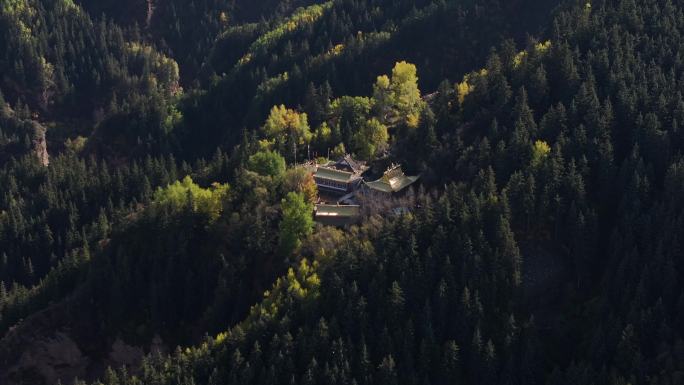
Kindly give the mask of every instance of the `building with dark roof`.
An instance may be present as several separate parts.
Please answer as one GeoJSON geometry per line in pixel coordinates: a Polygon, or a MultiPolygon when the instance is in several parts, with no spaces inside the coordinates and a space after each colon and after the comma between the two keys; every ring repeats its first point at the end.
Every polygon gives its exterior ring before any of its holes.
{"type": "Polygon", "coordinates": [[[328,192],[344,194],[351,192],[359,188],[363,180],[361,176],[368,168],[365,163],[356,161],[349,155],[346,155],[335,162],[330,162],[325,165],[317,167],[313,177],[319,189],[328,192]]]}
{"type": "Polygon", "coordinates": [[[332,167],[338,170],[341,170],[351,172],[357,175],[361,175],[369,169],[365,162],[354,160],[351,155],[347,154],[332,164],[332,167]]]}

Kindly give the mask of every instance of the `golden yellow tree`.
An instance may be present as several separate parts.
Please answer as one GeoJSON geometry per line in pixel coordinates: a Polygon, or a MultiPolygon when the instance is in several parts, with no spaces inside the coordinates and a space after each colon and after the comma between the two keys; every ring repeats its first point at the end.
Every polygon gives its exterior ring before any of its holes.
{"type": "Polygon", "coordinates": [[[404,123],[414,127],[418,124],[420,113],[424,105],[418,85],[417,69],[413,64],[402,61],[396,63],[392,71],[391,79],[385,75],[379,76],[376,81],[373,94],[374,108],[374,112],[383,123],[404,123]]]}
{"type": "Polygon", "coordinates": [[[272,108],[268,117],[262,129],[266,137],[266,141],[261,143],[268,147],[274,146],[283,154],[291,153],[295,162],[297,157],[297,150],[311,141],[312,137],[308,122],[307,115],[285,107],[283,104],[272,108]]]}

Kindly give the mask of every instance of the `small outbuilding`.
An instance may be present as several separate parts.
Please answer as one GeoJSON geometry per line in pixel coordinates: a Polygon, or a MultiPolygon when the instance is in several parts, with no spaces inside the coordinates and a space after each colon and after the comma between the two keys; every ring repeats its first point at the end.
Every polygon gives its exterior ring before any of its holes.
{"type": "Polygon", "coordinates": [[[315,209],[315,221],[325,225],[341,227],[358,223],[360,219],[360,205],[336,205],[318,204],[315,209]]]}

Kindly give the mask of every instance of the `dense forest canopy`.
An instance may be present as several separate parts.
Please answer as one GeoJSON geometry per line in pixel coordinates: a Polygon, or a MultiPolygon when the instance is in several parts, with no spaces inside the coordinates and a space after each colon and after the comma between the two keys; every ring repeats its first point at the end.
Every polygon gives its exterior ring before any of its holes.
{"type": "Polygon", "coordinates": [[[482,0],[172,0],[0,0],[0,384],[521,384],[672,385],[684,382],[684,131],[684,38],[684,5],[671,0],[516,1],[482,0]],[[392,197],[361,196],[358,222],[340,228],[315,222],[314,209],[324,195],[311,169],[341,158],[367,164],[367,180],[389,181],[388,171],[400,170],[420,181],[392,197]]]}

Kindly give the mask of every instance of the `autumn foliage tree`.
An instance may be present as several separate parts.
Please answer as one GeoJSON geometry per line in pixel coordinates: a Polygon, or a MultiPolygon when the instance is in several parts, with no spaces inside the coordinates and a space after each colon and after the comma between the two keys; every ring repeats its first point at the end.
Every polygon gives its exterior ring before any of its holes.
{"type": "Polygon", "coordinates": [[[306,113],[302,113],[286,108],[283,104],[272,108],[268,117],[262,129],[266,138],[263,142],[264,146],[269,147],[273,147],[283,154],[291,154],[290,160],[297,161],[297,150],[301,151],[305,149],[305,145],[309,143],[313,136],[310,130],[306,113]]]}
{"type": "Polygon", "coordinates": [[[374,86],[373,91],[374,109],[380,120],[387,123],[403,123],[415,128],[418,124],[421,110],[424,106],[418,86],[417,70],[415,65],[404,61],[396,63],[392,70],[391,79],[386,75],[382,75],[378,77],[374,86]]]}
{"type": "Polygon", "coordinates": [[[318,194],[318,189],[311,171],[304,167],[293,167],[285,172],[283,183],[284,191],[300,193],[304,196],[306,202],[312,204],[316,202],[318,194]]]}
{"type": "Polygon", "coordinates": [[[388,147],[389,134],[386,126],[374,117],[365,121],[358,129],[353,138],[355,153],[360,159],[369,160],[373,160],[376,155],[388,147]]]}

